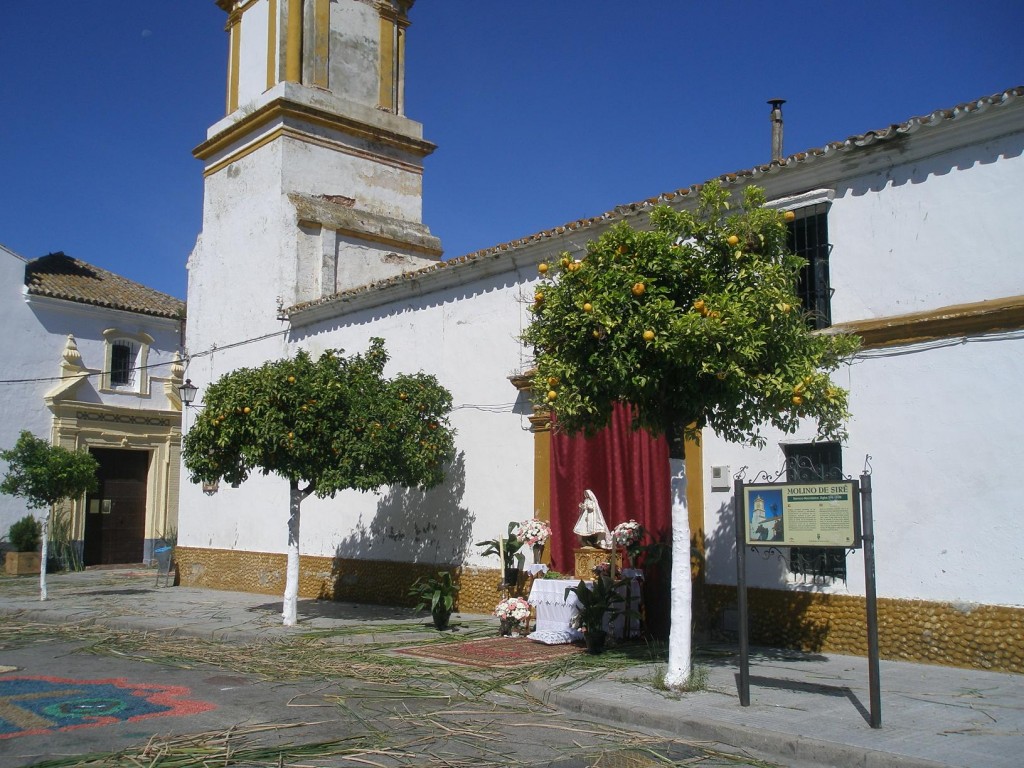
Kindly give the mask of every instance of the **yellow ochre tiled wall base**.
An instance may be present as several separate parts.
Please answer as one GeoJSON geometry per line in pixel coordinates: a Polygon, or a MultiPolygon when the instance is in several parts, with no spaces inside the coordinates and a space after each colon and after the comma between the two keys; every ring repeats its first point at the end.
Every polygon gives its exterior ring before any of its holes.
{"type": "MultiPolygon", "coordinates": [[[[881,658],[1024,673],[1024,608],[906,600],[878,599],[879,643],[881,658]]],[[[748,589],[751,643],[770,646],[858,655],[867,654],[865,603],[863,597],[776,590],[748,589]]],[[[409,606],[416,602],[406,594],[414,579],[444,570],[444,566],[385,561],[343,560],[326,557],[301,557],[299,596],[344,601],[409,606]]],[[[177,547],[176,560],[181,585],[276,595],[283,594],[286,558],[283,554],[177,547]]],[[[499,599],[500,574],[497,568],[451,567],[460,587],[456,608],[464,613],[490,614],[499,599]]],[[[709,626],[721,628],[724,611],[735,608],[735,587],[705,584],[703,590],[709,626]]],[[[528,579],[519,584],[519,594],[528,593],[528,579]]]]}
{"type": "MultiPolygon", "coordinates": [[[[409,587],[418,577],[433,575],[446,569],[452,572],[460,586],[456,604],[457,610],[468,613],[490,614],[500,598],[499,590],[500,574],[498,568],[448,567],[438,565],[304,556],[300,557],[299,593],[301,597],[391,605],[413,605],[418,601],[408,596],[409,587]]],[[[285,582],[286,555],[274,553],[178,547],[174,553],[181,586],[189,586],[276,595],[283,594],[285,582]]],[[[524,576],[519,590],[524,595],[529,588],[524,576]]]]}
{"type": "MultiPolygon", "coordinates": [[[[879,627],[879,650],[881,658],[1018,673],[1024,673],[1024,609],[1012,607],[880,598],[877,602],[879,627]]],[[[762,645],[867,656],[866,606],[864,597],[748,588],[748,600],[751,643],[762,645]]],[[[736,589],[730,586],[704,585],[710,626],[720,628],[723,610],[736,608],[736,589]]]]}

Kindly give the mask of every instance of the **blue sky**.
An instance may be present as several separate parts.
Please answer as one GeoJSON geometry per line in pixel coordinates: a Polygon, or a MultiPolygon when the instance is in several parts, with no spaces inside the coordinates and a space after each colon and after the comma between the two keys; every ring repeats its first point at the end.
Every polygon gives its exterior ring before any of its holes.
{"type": "MultiPolygon", "coordinates": [[[[632,0],[420,0],[413,10],[408,42],[407,115],[423,123],[426,137],[440,146],[426,161],[423,220],[442,241],[447,257],[457,256],[770,160],[767,98],[785,98],[787,155],[1024,84],[1024,47],[1016,30],[1024,29],[1024,4],[1018,0],[898,0],[894,2],[632,0]]],[[[58,250],[182,298],[186,292],[186,259],[201,228],[202,174],[190,152],[224,111],[227,45],[223,13],[212,0],[116,0],[14,3],[0,4],[0,243],[30,259],[58,250]]]]}

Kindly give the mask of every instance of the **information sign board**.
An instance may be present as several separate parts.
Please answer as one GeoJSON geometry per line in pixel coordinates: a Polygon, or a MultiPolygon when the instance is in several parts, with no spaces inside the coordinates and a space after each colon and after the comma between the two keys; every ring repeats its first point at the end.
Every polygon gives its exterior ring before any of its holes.
{"type": "Polygon", "coordinates": [[[746,530],[744,539],[748,545],[802,546],[859,548],[861,544],[859,489],[857,480],[836,482],[765,484],[743,485],[746,530]]]}

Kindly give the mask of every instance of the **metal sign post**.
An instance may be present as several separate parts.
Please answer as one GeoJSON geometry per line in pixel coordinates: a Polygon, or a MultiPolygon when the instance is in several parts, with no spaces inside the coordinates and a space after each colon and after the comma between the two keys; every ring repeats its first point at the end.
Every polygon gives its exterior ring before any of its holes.
{"type": "Polygon", "coordinates": [[[881,709],[877,606],[876,591],[871,476],[867,471],[861,475],[860,482],[862,521],[862,536],[864,555],[869,681],[870,709],[870,724],[872,728],[881,728],[881,709]]]}
{"type": "Polygon", "coordinates": [[[867,467],[859,480],[838,482],[745,484],[740,476],[734,481],[734,504],[736,532],[737,603],[739,650],[739,698],[741,706],[750,706],[749,625],[746,574],[746,548],[759,549],[765,546],[777,552],[776,546],[799,546],[803,543],[795,534],[805,535],[816,525],[815,539],[825,546],[836,547],[844,546],[864,548],[870,704],[870,727],[881,728],[881,708],[877,608],[871,478],[867,467]],[[768,530],[764,523],[770,520],[781,520],[783,526],[773,525],[775,533],[768,541],[768,530]],[[748,521],[747,492],[759,495],[751,501],[752,522],[748,521]],[[774,500],[779,508],[768,515],[766,511],[774,500]],[[750,535],[755,523],[760,523],[755,530],[761,538],[757,540],[750,535]]]}
{"type": "Polygon", "coordinates": [[[736,478],[734,486],[734,500],[736,531],[737,587],[738,630],[740,653],[740,670],[739,697],[741,706],[750,706],[750,698],[748,617],[745,564],[746,530],[745,519],[746,515],[743,488],[744,484],[741,478],[736,478]]]}

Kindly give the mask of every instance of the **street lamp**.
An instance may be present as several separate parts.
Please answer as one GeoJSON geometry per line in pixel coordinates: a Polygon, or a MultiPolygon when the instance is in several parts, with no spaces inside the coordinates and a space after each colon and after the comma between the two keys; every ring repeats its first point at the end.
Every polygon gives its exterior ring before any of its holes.
{"type": "Polygon", "coordinates": [[[182,403],[186,408],[191,406],[195,399],[198,391],[198,388],[192,384],[190,379],[186,379],[185,383],[179,386],[178,389],[179,397],[182,403]]]}

